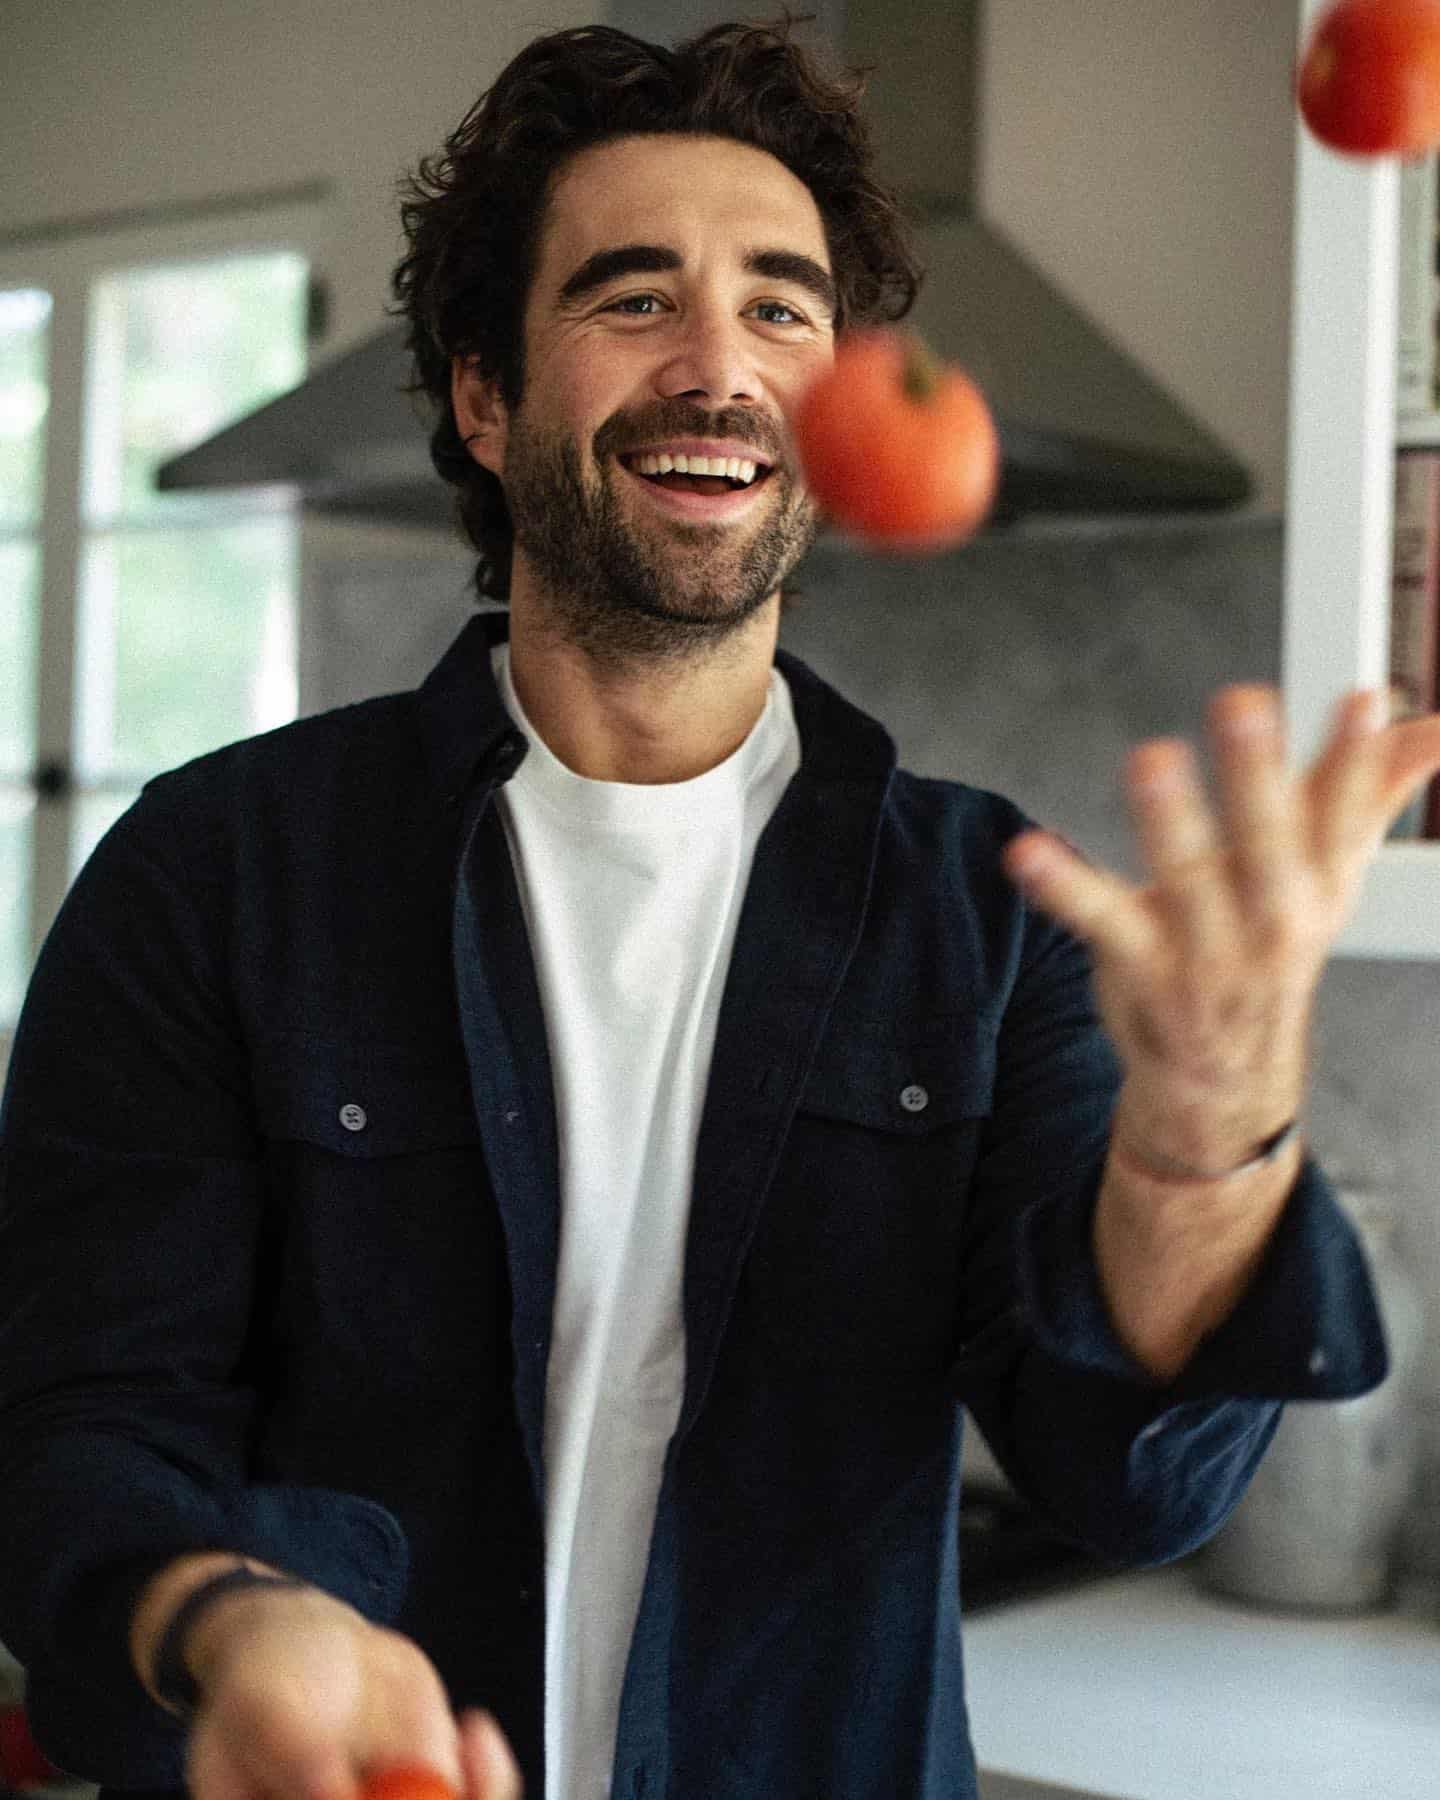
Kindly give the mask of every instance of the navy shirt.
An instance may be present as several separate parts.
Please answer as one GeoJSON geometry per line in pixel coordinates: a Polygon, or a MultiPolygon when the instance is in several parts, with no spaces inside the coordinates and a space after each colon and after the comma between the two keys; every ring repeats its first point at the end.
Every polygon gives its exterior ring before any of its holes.
{"type": "MultiPolygon", "coordinates": [[[[509,627],[505,613],[473,618],[422,688],[322,714],[207,755],[152,781],[77,877],[39,958],[16,1037],[0,1123],[0,1489],[6,1499],[0,1637],[24,1664],[38,1741],[68,1771],[111,1788],[177,1790],[183,1783],[183,1730],[145,1697],[127,1663],[125,1632],[142,1581],[178,1553],[230,1547],[299,1573],[422,1645],[457,1706],[489,1706],[514,1745],[532,1800],[543,1797],[543,1407],[560,1226],[555,1117],[540,998],[495,795],[527,751],[493,684],[488,649],[509,627]]],[[[1116,1562],[1150,1564],[1188,1552],[1224,1521],[1273,1433],[1283,1398],[1353,1396],[1383,1377],[1385,1345],[1362,1254],[1321,1169],[1307,1159],[1260,1272],[1236,1311],[1172,1384],[1150,1380],[1110,1332],[1088,1241],[1121,1070],[1094,1011],[1087,951],[1004,877],[1002,846],[1032,821],[999,794],[901,772],[885,730],[783,652],[803,759],[758,845],[723,999],[696,1159],[683,1286],[687,1387],[667,1459],[620,1710],[614,1800],[964,1800],[975,1791],[962,1679],[957,1509],[963,1402],[1014,1484],[1053,1522],[1116,1562]]]]}

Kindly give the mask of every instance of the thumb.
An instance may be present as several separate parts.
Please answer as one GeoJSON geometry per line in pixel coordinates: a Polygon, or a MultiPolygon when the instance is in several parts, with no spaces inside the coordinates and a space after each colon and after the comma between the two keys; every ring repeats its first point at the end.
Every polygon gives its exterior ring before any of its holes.
{"type": "Polygon", "coordinates": [[[465,1800],[522,1800],[523,1784],[518,1766],[502,1732],[492,1715],[480,1709],[469,1709],[460,1718],[461,1758],[465,1781],[465,1800]]]}

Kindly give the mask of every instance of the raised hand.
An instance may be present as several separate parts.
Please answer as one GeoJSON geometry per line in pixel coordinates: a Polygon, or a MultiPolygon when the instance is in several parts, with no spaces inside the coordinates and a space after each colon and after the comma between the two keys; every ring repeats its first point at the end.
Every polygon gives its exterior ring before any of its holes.
{"type": "Polygon", "coordinates": [[[1328,953],[1354,909],[1363,879],[1391,824],[1440,767],[1440,714],[1386,727],[1384,692],[1354,690],[1339,703],[1327,747],[1303,778],[1289,771],[1281,696],[1273,687],[1242,683],[1218,691],[1207,710],[1224,810],[1219,818],[1208,802],[1191,747],[1182,739],[1152,739],[1130,752],[1127,795],[1152,881],[1142,888],[1084,860],[1049,832],[1022,832],[1005,848],[1005,870],[1037,905],[1092,947],[1097,1007],[1127,1072],[1127,1088],[1146,1129],[1161,1133],[1154,1151],[1194,1163],[1231,1155],[1235,1161],[1298,1110],[1305,1082],[1306,1035],[1315,992],[1328,953]]]}
{"type": "Polygon", "coordinates": [[[1116,1332],[1135,1357],[1160,1381],[1175,1377],[1207,1335],[1225,1320],[1251,1280],[1299,1171],[1302,1147],[1294,1140],[1275,1165],[1219,1180],[1250,1163],[1263,1143],[1300,1115],[1306,1086],[1310,1021],[1320,974],[1390,824],[1440,768],[1440,715],[1386,727],[1383,694],[1355,690],[1340,703],[1326,749],[1302,778],[1289,771],[1280,698],[1274,688],[1246,684],[1220,690],[1208,710],[1224,814],[1216,818],[1184,740],[1153,740],[1132,751],[1126,772],[1129,803],[1153,880],[1140,888],[1087,861],[1050,833],[1025,831],[1007,845],[1003,865],[1032,900],[1091,946],[1097,1008],[1125,1069],[1092,1227],[1098,1276],[1116,1332]]]}

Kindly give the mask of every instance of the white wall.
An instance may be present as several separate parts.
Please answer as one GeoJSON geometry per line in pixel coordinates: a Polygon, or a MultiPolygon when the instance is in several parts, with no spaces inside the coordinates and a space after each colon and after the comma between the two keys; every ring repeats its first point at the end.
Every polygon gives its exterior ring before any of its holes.
{"type": "Polygon", "coordinates": [[[1253,469],[1257,478],[1256,513],[1283,512],[1287,428],[1293,188],[1297,114],[1290,92],[1298,32],[1299,0],[988,0],[981,22],[987,96],[979,162],[982,210],[1020,249],[1253,469]]]}
{"type": "Polygon", "coordinates": [[[599,9],[569,0],[211,0],[6,0],[0,33],[0,238],[17,228],[136,207],[183,203],[315,180],[332,182],[330,281],[336,314],[325,350],[343,348],[382,324],[389,274],[402,249],[394,189],[397,178],[440,141],[523,44],[543,31],[591,21],[599,9]]]}

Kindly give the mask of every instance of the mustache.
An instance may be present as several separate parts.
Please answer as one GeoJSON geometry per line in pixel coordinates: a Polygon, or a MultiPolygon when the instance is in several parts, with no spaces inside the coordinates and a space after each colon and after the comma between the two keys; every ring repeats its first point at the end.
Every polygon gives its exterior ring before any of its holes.
{"type": "Polygon", "coordinates": [[[697,408],[673,406],[609,421],[595,434],[594,451],[601,460],[664,439],[686,437],[713,438],[738,438],[758,449],[773,466],[783,461],[785,443],[782,428],[758,414],[737,408],[710,413],[697,408]]]}

